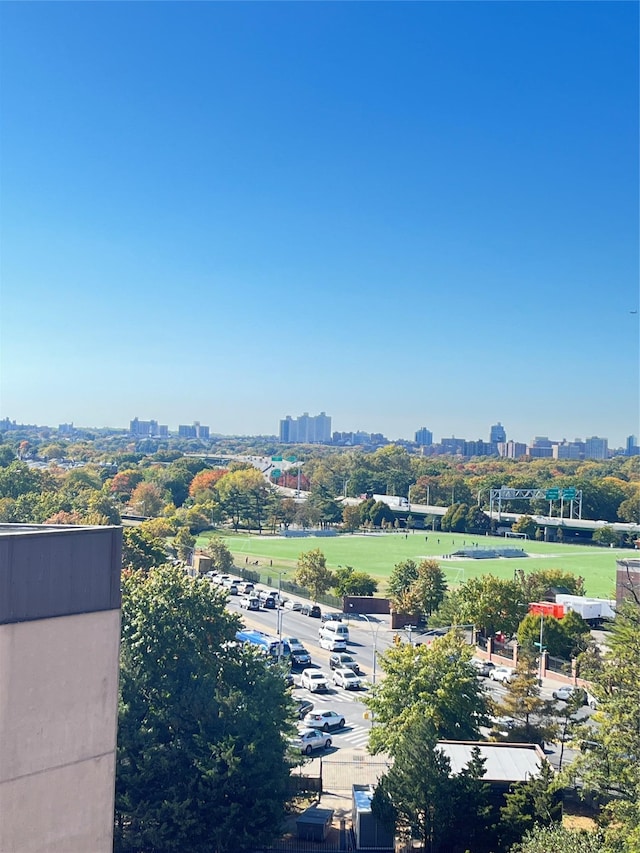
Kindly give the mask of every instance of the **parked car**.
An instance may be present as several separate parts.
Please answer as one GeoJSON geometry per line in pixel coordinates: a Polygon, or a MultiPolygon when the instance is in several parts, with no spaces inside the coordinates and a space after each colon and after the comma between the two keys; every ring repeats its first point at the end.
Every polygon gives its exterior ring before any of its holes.
{"type": "Polygon", "coordinates": [[[495,664],[489,661],[475,658],[471,660],[471,663],[477,671],[477,675],[484,677],[489,677],[491,670],[495,668],[495,664]]]}
{"type": "Polygon", "coordinates": [[[305,725],[325,731],[344,728],[345,724],[345,718],[331,710],[318,712],[314,711],[307,714],[304,719],[305,725]]]}
{"type": "Polygon", "coordinates": [[[244,581],[240,583],[239,582],[238,587],[239,593],[246,595],[250,593],[255,593],[255,586],[252,582],[244,581]]]}
{"type": "Polygon", "coordinates": [[[592,709],[597,709],[598,705],[598,701],[596,697],[588,691],[586,691],[586,704],[592,709]]]}
{"type": "Polygon", "coordinates": [[[299,699],[297,702],[297,715],[299,720],[302,720],[309,713],[313,711],[314,705],[310,700],[303,699],[299,699]]]}
{"type": "Polygon", "coordinates": [[[284,603],[284,608],[293,611],[301,611],[302,607],[301,603],[292,599],[287,599],[284,603]]]}
{"type": "Polygon", "coordinates": [[[316,604],[305,603],[301,607],[300,611],[302,615],[304,615],[315,618],[321,618],[322,615],[320,607],[316,604]]]}
{"type": "Polygon", "coordinates": [[[342,618],[341,614],[332,612],[330,613],[325,612],[321,618],[323,622],[334,621],[341,622],[342,618]]]}
{"type": "Polygon", "coordinates": [[[333,681],[335,685],[347,689],[359,689],[361,685],[361,680],[351,668],[338,668],[333,671],[333,681]]]}
{"type": "Polygon", "coordinates": [[[342,652],[338,652],[330,655],[329,662],[330,669],[345,668],[352,669],[356,674],[360,674],[360,668],[358,663],[354,657],[350,654],[342,652]]]}
{"type": "Polygon", "coordinates": [[[300,682],[301,686],[307,689],[311,692],[326,692],[329,686],[326,676],[319,670],[309,668],[302,671],[300,682]]]}
{"type": "Polygon", "coordinates": [[[565,685],[552,692],[552,698],[566,702],[570,701],[572,697],[577,696],[581,697],[581,704],[585,704],[587,701],[587,694],[582,688],[569,685],[565,685]]]}
{"type": "Polygon", "coordinates": [[[328,749],[332,744],[332,740],[324,733],[316,729],[304,729],[299,733],[298,737],[294,738],[292,742],[294,747],[304,754],[309,755],[314,749],[328,749]]]}
{"type": "Polygon", "coordinates": [[[245,595],[240,598],[239,604],[241,608],[245,608],[248,610],[259,610],[260,606],[260,602],[257,596],[251,595],[245,595]]]}
{"type": "Polygon", "coordinates": [[[319,644],[321,648],[334,652],[346,651],[347,647],[346,642],[342,639],[334,637],[321,637],[319,640],[319,644]]]}
{"type": "Polygon", "coordinates": [[[516,672],[514,668],[503,666],[496,666],[489,672],[489,678],[495,681],[506,683],[510,683],[515,678],[516,672]]]}

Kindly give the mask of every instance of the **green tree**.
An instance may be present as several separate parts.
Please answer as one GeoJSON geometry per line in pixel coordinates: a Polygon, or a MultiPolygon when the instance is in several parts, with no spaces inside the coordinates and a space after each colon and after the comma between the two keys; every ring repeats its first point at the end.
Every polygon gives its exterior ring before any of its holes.
{"type": "Polygon", "coordinates": [[[523,597],[520,585],[517,581],[498,578],[489,573],[476,578],[471,578],[460,586],[453,594],[446,596],[430,622],[433,626],[456,624],[473,624],[486,637],[491,636],[500,630],[508,635],[514,635],[527,612],[527,604],[523,597]]]}
{"type": "Polygon", "coordinates": [[[173,540],[173,545],[176,550],[178,557],[185,562],[189,562],[193,554],[195,548],[196,540],[187,527],[181,527],[176,534],[173,540]]]}
{"type": "Polygon", "coordinates": [[[619,545],[620,541],[620,534],[611,527],[605,526],[594,531],[592,535],[592,541],[598,544],[606,547],[619,545]]]}
{"type": "Polygon", "coordinates": [[[391,573],[387,586],[387,595],[396,603],[413,585],[418,579],[418,568],[416,562],[411,559],[407,559],[396,564],[391,573]]]}
{"type": "Polygon", "coordinates": [[[429,617],[439,607],[447,591],[447,583],[444,573],[436,560],[424,559],[417,567],[417,578],[411,586],[411,593],[422,613],[429,617]]]}
{"type": "Polygon", "coordinates": [[[269,843],[277,835],[287,797],[289,766],[286,756],[290,700],[282,677],[254,652],[233,642],[240,621],[225,609],[223,596],[204,581],[191,579],[178,570],[167,567],[144,573],[124,573],[123,592],[119,722],[116,777],[115,852],[133,850],[161,850],[166,853],[241,853],[269,843]]]}
{"type": "Polygon", "coordinates": [[[535,657],[531,654],[526,654],[523,648],[518,660],[515,679],[506,685],[506,692],[501,701],[495,703],[495,712],[497,716],[506,716],[515,721],[515,725],[510,729],[505,738],[496,734],[496,739],[502,739],[513,742],[537,743],[543,746],[546,741],[554,741],[556,730],[553,715],[554,708],[552,703],[541,698],[535,657]]]}
{"type": "Polygon", "coordinates": [[[528,515],[523,515],[513,524],[512,528],[513,532],[524,533],[531,540],[535,539],[538,526],[534,519],[528,515]]]}
{"type": "Polygon", "coordinates": [[[295,582],[312,592],[314,600],[333,586],[335,581],[333,573],[327,568],[325,555],[318,548],[308,552],[300,554],[297,561],[297,567],[294,576],[295,582]]]}
{"type": "Polygon", "coordinates": [[[124,569],[141,570],[149,570],[154,567],[158,567],[167,561],[167,554],[162,540],[154,537],[140,528],[134,527],[123,528],[122,564],[124,569]]]}
{"type": "Polygon", "coordinates": [[[572,853],[604,853],[605,849],[603,836],[600,832],[593,833],[583,830],[573,831],[558,823],[547,825],[538,825],[528,832],[521,841],[511,848],[511,853],[572,853]]]}
{"type": "Polygon", "coordinates": [[[212,569],[220,573],[230,573],[234,566],[233,557],[228,547],[219,536],[211,539],[206,549],[206,554],[212,559],[212,569]]]}
{"type": "Polygon", "coordinates": [[[571,775],[580,779],[585,790],[597,793],[608,801],[603,810],[603,817],[607,827],[607,840],[613,848],[623,853],[635,853],[640,847],[640,600],[631,597],[619,606],[607,640],[607,650],[600,666],[593,674],[592,691],[598,700],[598,707],[592,719],[596,726],[584,726],[581,737],[594,743],[594,749],[581,753],[570,769],[571,775]]]}
{"type": "Polygon", "coordinates": [[[527,602],[546,601],[553,588],[566,588],[570,594],[579,595],[585,595],[584,578],[571,572],[553,568],[537,570],[526,574],[522,569],[517,570],[516,575],[522,589],[522,593],[527,602]]]}
{"type": "Polygon", "coordinates": [[[472,649],[453,631],[444,637],[436,639],[430,647],[397,642],[394,646],[380,654],[378,659],[385,676],[362,700],[373,713],[376,723],[370,734],[369,749],[374,753],[385,751],[393,755],[400,736],[417,716],[430,721],[438,738],[461,740],[478,739],[480,726],[487,723],[486,697],[470,663],[472,649]]]}
{"type": "Polygon", "coordinates": [[[452,774],[450,762],[442,749],[438,747],[434,730],[429,721],[417,716],[399,741],[392,767],[381,778],[374,792],[371,811],[380,819],[395,822],[401,836],[419,839],[423,850],[432,852],[473,849],[475,853],[489,851],[488,826],[490,814],[489,787],[481,781],[485,772],[484,763],[477,748],[473,752],[471,762],[458,774],[452,774]],[[458,819],[463,812],[465,821],[458,819]]]}
{"type": "Polygon", "coordinates": [[[445,531],[458,532],[465,532],[467,515],[469,511],[469,505],[462,503],[456,503],[451,505],[441,519],[441,529],[445,531]]]}
{"type": "Polygon", "coordinates": [[[562,819],[561,785],[549,763],[544,761],[538,775],[527,782],[514,784],[505,798],[505,805],[500,809],[501,814],[499,830],[503,846],[507,848],[520,841],[526,832],[531,832],[536,825],[553,826],[562,819]]]}
{"type": "Polygon", "coordinates": [[[342,514],[344,529],[349,532],[353,532],[361,527],[362,519],[360,505],[347,505],[343,507],[342,514]]]}
{"type": "Polygon", "coordinates": [[[26,463],[19,461],[13,461],[8,465],[0,469],[0,497],[7,497],[17,499],[20,495],[28,493],[37,493],[42,490],[43,482],[43,478],[39,472],[30,468],[26,463]]]}
{"type": "Polygon", "coordinates": [[[482,511],[478,506],[471,506],[466,513],[465,523],[466,531],[477,534],[485,534],[491,529],[491,521],[488,515],[482,511]]]}
{"type": "Polygon", "coordinates": [[[376,580],[368,574],[363,572],[357,572],[350,566],[340,567],[334,572],[334,590],[338,596],[352,595],[355,596],[373,596],[377,590],[378,585],[376,580]]]}
{"type": "Polygon", "coordinates": [[[395,515],[389,505],[382,501],[377,501],[369,510],[369,519],[375,527],[382,527],[383,523],[393,524],[395,520],[395,515]]]}

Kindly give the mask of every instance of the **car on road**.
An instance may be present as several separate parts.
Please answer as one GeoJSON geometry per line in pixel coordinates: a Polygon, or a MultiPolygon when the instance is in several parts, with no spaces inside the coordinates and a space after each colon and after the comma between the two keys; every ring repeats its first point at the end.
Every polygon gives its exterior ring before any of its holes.
{"type": "Polygon", "coordinates": [[[282,640],[288,644],[290,648],[292,664],[295,665],[308,667],[311,663],[311,655],[299,639],[295,637],[285,636],[282,640]]]}
{"type": "Polygon", "coordinates": [[[307,714],[304,719],[305,725],[313,728],[320,729],[325,732],[334,729],[340,729],[345,727],[345,718],[330,709],[325,711],[314,711],[307,714]]]}
{"type": "Polygon", "coordinates": [[[319,644],[321,648],[334,652],[346,651],[347,647],[345,640],[334,637],[319,637],[319,644]]]}
{"type": "Polygon", "coordinates": [[[262,607],[266,609],[276,609],[276,599],[268,592],[264,590],[260,590],[258,593],[258,597],[260,601],[262,607]]]}
{"type": "Polygon", "coordinates": [[[293,739],[292,743],[295,749],[299,749],[304,754],[309,755],[314,749],[328,749],[332,744],[332,739],[324,733],[316,729],[309,728],[301,731],[297,737],[293,739]]]}
{"type": "Polygon", "coordinates": [[[575,696],[581,698],[581,704],[585,704],[587,700],[587,694],[582,688],[569,685],[565,685],[553,691],[552,694],[553,699],[554,699],[566,702],[570,701],[575,696]]]}
{"type": "Polygon", "coordinates": [[[347,668],[352,669],[356,674],[360,674],[360,668],[358,663],[352,655],[344,652],[337,652],[330,655],[329,660],[329,665],[330,669],[347,668]]]}
{"type": "Polygon", "coordinates": [[[333,671],[333,683],[337,686],[346,689],[359,689],[361,686],[361,679],[351,668],[338,668],[333,671]]]}
{"type": "Polygon", "coordinates": [[[255,586],[252,582],[244,581],[238,584],[238,590],[240,594],[248,595],[249,593],[254,594],[255,592],[255,586]]]}
{"type": "Polygon", "coordinates": [[[503,666],[496,666],[490,671],[489,676],[490,679],[498,682],[509,683],[515,678],[516,672],[514,668],[503,666]]]}
{"type": "Polygon", "coordinates": [[[245,595],[240,598],[239,604],[241,608],[245,608],[248,610],[259,610],[260,606],[260,601],[257,596],[251,595],[245,595]]]}
{"type": "Polygon", "coordinates": [[[286,599],[284,603],[284,608],[288,610],[295,611],[301,611],[302,607],[301,603],[292,599],[286,599]]]}
{"type": "Polygon", "coordinates": [[[302,699],[298,699],[296,707],[297,707],[297,715],[299,720],[303,720],[306,715],[312,711],[313,711],[314,705],[310,700],[302,699]]]}
{"type": "Polygon", "coordinates": [[[321,618],[322,615],[320,607],[316,604],[305,603],[302,606],[300,611],[302,615],[308,616],[314,618],[321,618]]]}
{"type": "Polygon", "coordinates": [[[329,686],[327,678],[320,670],[308,668],[301,673],[300,685],[312,692],[326,692],[329,686]]]}
{"type": "Polygon", "coordinates": [[[495,664],[490,661],[479,659],[473,658],[470,662],[474,667],[477,671],[477,675],[484,677],[489,677],[491,670],[495,668],[495,664]]]}
{"type": "Polygon", "coordinates": [[[326,622],[333,621],[341,622],[342,618],[341,614],[337,613],[329,612],[325,612],[321,617],[322,622],[326,622]]]}

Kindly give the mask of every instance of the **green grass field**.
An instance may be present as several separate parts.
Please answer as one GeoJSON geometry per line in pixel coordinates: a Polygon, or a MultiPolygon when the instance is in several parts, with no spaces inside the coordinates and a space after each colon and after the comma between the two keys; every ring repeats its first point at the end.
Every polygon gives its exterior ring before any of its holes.
{"type": "Polygon", "coordinates": [[[542,568],[558,568],[585,577],[587,596],[614,598],[616,559],[633,557],[634,552],[627,549],[609,549],[571,544],[547,543],[495,537],[475,537],[468,534],[429,533],[426,542],[424,532],[378,534],[356,535],[345,534],[332,537],[287,538],[208,531],[198,537],[197,546],[204,549],[210,536],[219,535],[233,553],[236,565],[248,567],[266,574],[271,569],[288,573],[282,577],[291,576],[301,553],[318,548],[326,555],[328,568],[335,569],[347,565],[371,575],[379,581],[379,593],[384,594],[387,579],[396,563],[409,558],[418,561],[425,557],[437,559],[445,572],[450,585],[454,586],[468,578],[490,573],[503,578],[512,578],[516,568],[527,572],[542,568]],[[468,547],[476,541],[480,547],[522,547],[530,556],[526,558],[494,559],[444,559],[464,544],[468,547]]]}

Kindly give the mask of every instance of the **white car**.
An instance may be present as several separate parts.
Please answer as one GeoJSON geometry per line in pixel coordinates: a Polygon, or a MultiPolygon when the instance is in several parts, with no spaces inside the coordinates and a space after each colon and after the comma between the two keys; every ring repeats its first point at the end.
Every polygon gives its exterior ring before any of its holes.
{"type": "Polygon", "coordinates": [[[310,711],[304,718],[304,724],[312,728],[320,729],[326,732],[332,729],[342,729],[345,725],[345,718],[333,711],[329,710],[325,711],[310,711]]]}
{"type": "Polygon", "coordinates": [[[361,680],[357,674],[352,669],[344,667],[346,668],[338,668],[333,671],[333,681],[335,685],[347,689],[359,689],[361,685],[361,680]]]}
{"type": "Polygon", "coordinates": [[[312,669],[304,669],[301,675],[300,685],[312,692],[327,692],[329,685],[326,676],[320,670],[312,669]]]}
{"type": "Polygon", "coordinates": [[[302,607],[301,603],[292,599],[287,599],[284,604],[284,608],[293,611],[300,611],[302,607]]]}
{"type": "Polygon", "coordinates": [[[346,651],[347,647],[346,643],[344,640],[333,637],[319,637],[319,644],[321,648],[334,652],[346,651]]]}
{"type": "Polygon", "coordinates": [[[514,668],[503,666],[496,666],[489,672],[489,678],[495,681],[506,683],[512,682],[516,675],[516,672],[514,668]]]}
{"type": "Polygon", "coordinates": [[[250,595],[246,595],[240,598],[239,604],[241,608],[245,608],[248,610],[252,610],[256,611],[260,609],[260,602],[257,596],[250,595]]]}

